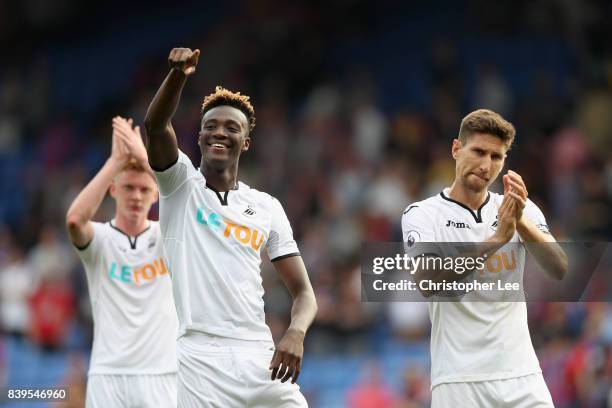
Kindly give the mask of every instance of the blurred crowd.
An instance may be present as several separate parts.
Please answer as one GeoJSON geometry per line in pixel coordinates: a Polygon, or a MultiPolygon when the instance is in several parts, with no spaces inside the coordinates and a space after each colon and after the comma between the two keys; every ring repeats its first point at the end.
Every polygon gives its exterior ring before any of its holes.
{"type": "MultiPolygon", "coordinates": [[[[455,167],[449,150],[463,116],[481,106],[500,112],[517,127],[517,138],[506,163],[525,178],[531,198],[541,207],[558,241],[612,240],[612,49],[604,39],[612,37],[612,27],[605,18],[612,6],[601,1],[577,2],[449,2],[447,13],[401,5],[373,11],[365,1],[331,1],[328,9],[258,1],[242,3],[232,14],[226,11],[198,27],[195,17],[165,22],[164,32],[181,33],[152,45],[156,36],[144,28],[160,20],[160,12],[142,13],[141,30],[91,33],[82,27],[83,41],[69,47],[64,41],[61,16],[48,21],[55,35],[43,54],[19,55],[15,63],[0,67],[0,328],[0,386],[10,381],[8,340],[31,344],[47,353],[69,352],[75,362],[65,378],[81,384],[85,365],[73,352],[87,353],[91,343],[91,314],[83,271],[63,229],[66,208],[110,154],[111,117],[120,113],[141,124],[149,102],[167,72],[165,57],[173,45],[202,49],[198,72],[189,80],[174,122],[180,147],[197,165],[200,156],[196,140],[201,100],[219,84],[250,95],[258,116],[251,150],[242,156],[239,178],[253,187],[274,194],[285,207],[317,296],[320,311],[306,342],[306,358],[373,356],[391,349],[383,344],[427,345],[429,324],[426,305],[411,303],[361,303],[359,256],[362,242],[401,240],[400,218],[406,205],[434,194],[452,182],[455,167]],[[119,57],[139,56],[114,66],[113,46],[119,57]],[[196,27],[189,31],[177,27],[189,23],[196,27]]],[[[542,303],[529,305],[530,332],[549,387],[558,407],[597,407],[612,403],[612,306],[608,303],[542,303]]],[[[401,368],[392,385],[373,359],[360,365],[353,384],[347,384],[343,399],[348,407],[420,407],[429,404],[428,360],[401,368]]],[[[268,322],[276,339],[283,333],[289,319],[290,297],[269,263],[263,265],[268,322]]],[[[108,221],[113,215],[113,202],[107,198],[95,219],[108,221]]],[[[322,389],[303,387],[310,400],[323,404],[322,389]]],[[[43,25],[32,31],[30,42],[43,41],[45,24],[25,20],[43,25]]],[[[77,2],[62,0],[64,10],[78,9],[77,2]]],[[[15,32],[9,27],[0,33],[8,38],[15,32]]]]}

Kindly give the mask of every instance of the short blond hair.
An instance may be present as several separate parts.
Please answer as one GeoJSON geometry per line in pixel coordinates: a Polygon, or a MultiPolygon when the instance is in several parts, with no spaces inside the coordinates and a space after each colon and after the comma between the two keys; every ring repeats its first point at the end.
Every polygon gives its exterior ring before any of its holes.
{"type": "Polygon", "coordinates": [[[479,109],[466,115],[461,122],[458,139],[464,145],[473,134],[479,133],[488,134],[499,138],[506,145],[508,149],[511,147],[515,137],[516,131],[513,125],[496,112],[486,109],[479,109]]]}
{"type": "Polygon", "coordinates": [[[233,92],[220,86],[216,86],[215,92],[205,97],[202,104],[201,111],[202,116],[208,111],[215,107],[227,105],[235,108],[243,112],[247,119],[249,127],[249,131],[253,130],[255,126],[256,120],[254,108],[250,102],[250,97],[246,95],[243,95],[239,92],[233,92]]]}
{"type": "Polygon", "coordinates": [[[156,181],[155,175],[154,175],[153,171],[149,165],[143,165],[138,162],[135,160],[130,160],[122,169],[121,171],[131,171],[142,172],[146,173],[153,178],[154,181],[156,181]]]}

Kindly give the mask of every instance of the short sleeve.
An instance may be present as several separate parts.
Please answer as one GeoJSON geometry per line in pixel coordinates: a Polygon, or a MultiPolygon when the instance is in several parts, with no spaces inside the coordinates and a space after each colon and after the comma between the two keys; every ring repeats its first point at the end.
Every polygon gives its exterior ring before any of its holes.
{"type": "Polygon", "coordinates": [[[531,221],[535,224],[540,231],[546,234],[550,234],[550,230],[543,213],[540,209],[534,202],[527,198],[527,202],[524,211],[524,215],[531,221]]]}
{"type": "Polygon", "coordinates": [[[415,204],[407,207],[402,216],[402,231],[404,246],[406,253],[412,256],[417,256],[431,251],[431,248],[427,248],[423,245],[419,245],[419,243],[430,243],[435,242],[435,229],[434,224],[430,219],[420,204],[415,204]]]}
{"type": "Polygon", "coordinates": [[[85,265],[91,265],[97,262],[99,257],[101,256],[103,244],[107,230],[104,223],[92,222],[93,232],[93,236],[90,242],[86,246],[81,248],[75,247],[80,258],[85,265]]]}
{"type": "Polygon", "coordinates": [[[186,154],[179,150],[178,158],[177,162],[164,171],[154,171],[156,178],[161,197],[166,197],[172,195],[192,177],[197,172],[188,156],[186,154]]]}
{"type": "Polygon", "coordinates": [[[293,237],[293,233],[288,219],[280,203],[276,198],[272,198],[271,209],[271,217],[272,217],[270,233],[266,246],[269,258],[273,262],[287,257],[299,255],[299,251],[296,243],[293,237]]]}

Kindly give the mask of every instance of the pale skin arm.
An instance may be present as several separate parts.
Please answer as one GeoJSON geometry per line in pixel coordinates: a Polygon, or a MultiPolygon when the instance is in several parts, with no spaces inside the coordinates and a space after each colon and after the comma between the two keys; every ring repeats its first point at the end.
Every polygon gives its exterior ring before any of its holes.
{"type": "Polygon", "coordinates": [[[139,132],[138,126],[134,131],[131,127],[133,121],[117,117],[113,119],[113,130],[111,155],[100,170],[95,176],[85,187],[74,200],[69,209],[66,216],[66,225],[71,242],[76,246],[80,248],[87,246],[93,238],[93,228],[91,220],[97,211],[109,188],[114,178],[132,158],[126,145],[122,141],[118,131],[119,126],[127,127],[134,132],[139,132]]]}
{"type": "Polygon", "coordinates": [[[301,256],[294,256],[273,262],[276,270],[285,284],[293,299],[291,314],[291,323],[285,334],[279,342],[276,348],[269,367],[272,371],[271,380],[278,378],[285,383],[290,377],[292,384],[296,382],[300,373],[304,350],[303,345],[306,332],[312,323],[317,312],[317,305],[314,293],[301,256]]]}
{"type": "Polygon", "coordinates": [[[517,204],[517,230],[527,249],[549,276],[560,281],[567,274],[568,268],[568,261],[567,256],[564,251],[551,234],[547,234],[538,229],[537,226],[523,215],[523,210],[526,204],[528,192],[521,176],[517,173],[511,170],[504,177],[504,185],[508,185],[511,190],[507,193],[514,198],[517,204]]]}

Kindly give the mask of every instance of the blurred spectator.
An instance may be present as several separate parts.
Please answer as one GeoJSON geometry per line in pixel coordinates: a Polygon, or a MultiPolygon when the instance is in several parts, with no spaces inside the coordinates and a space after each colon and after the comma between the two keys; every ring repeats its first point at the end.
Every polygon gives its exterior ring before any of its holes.
{"type": "Polygon", "coordinates": [[[579,182],[578,177],[579,171],[589,158],[589,151],[584,136],[579,130],[572,128],[563,128],[553,136],[550,167],[551,169],[552,178],[549,190],[552,204],[553,216],[560,217],[565,214],[574,212],[579,200],[579,182]]]}
{"type": "Polygon", "coordinates": [[[387,304],[388,309],[389,321],[391,328],[393,334],[399,338],[408,342],[415,341],[426,338],[429,334],[430,324],[428,308],[427,303],[423,302],[406,303],[399,301],[392,301],[387,304]]]}
{"type": "Polygon", "coordinates": [[[498,72],[497,67],[491,63],[483,63],[478,74],[478,81],[475,87],[475,94],[473,106],[473,110],[485,107],[494,111],[504,116],[508,116],[512,111],[513,97],[511,89],[498,72]]]}
{"type": "Polygon", "coordinates": [[[75,301],[74,296],[70,287],[65,280],[61,280],[48,278],[43,278],[30,298],[30,333],[32,340],[44,350],[50,351],[54,351],[63,347],[66,343],[74,314],[75,301]]]}
{"type": "Polygon", "coordinates": [[[425,371],[420,367],[416,366],[407,366],[403,374],[403,387],[400,400],[392,408],[424,408],[430,406],[430,386],[429,373],[425,371]]]}
{"type": "Polygon", "coordinates": [[[75,263],[75,257],[74,253],[66,243],[58,237],[57,227],[50,225],[44,225],[40,231],[39,237],[39,241],[32,249],[29,255],[28,260],[30,267],[35,271],[37,279],[49,281],[66,281],[75,263]]]}
{"type": "Polygon", "coordinates": [[[353,142],[357,151],[362,159],[368,162],[377,163],[383,159],[384,150],[386,143],[387,119],[374,105],[364,105],[357,108],[353,114],[353,142]]]}
{"type": "Polygon", "coordinates": [[[21,115],[21,99],[24,94],[22,87],[22,83],[17,75],[10,74],[2,78],[0,76],[0,155],[5,154],[15,154],[20,145],[24,131],[21,115]]]}
{"type": "Polygon", "coordinates": [[[382,380],[382,375],[381,370],[376,362],[370,362],[364,366],[362,373],[362,380],[349,390],[347,394],[347,408],[392,408],[396,401],[395,397],[391,391],[382,380]]]}
{"type": "Polygon", "coordinates": [[[29,297],[32,292],[34,283],[34,275],[28,265],[25,261],[22,249],[16,245],[11,245],[8,249],[7,262],[2,264],[0,268],[0,326],[4,332],[15,336],[22,337],[27,331],[30,318],[28,301],[29,297]]]}

